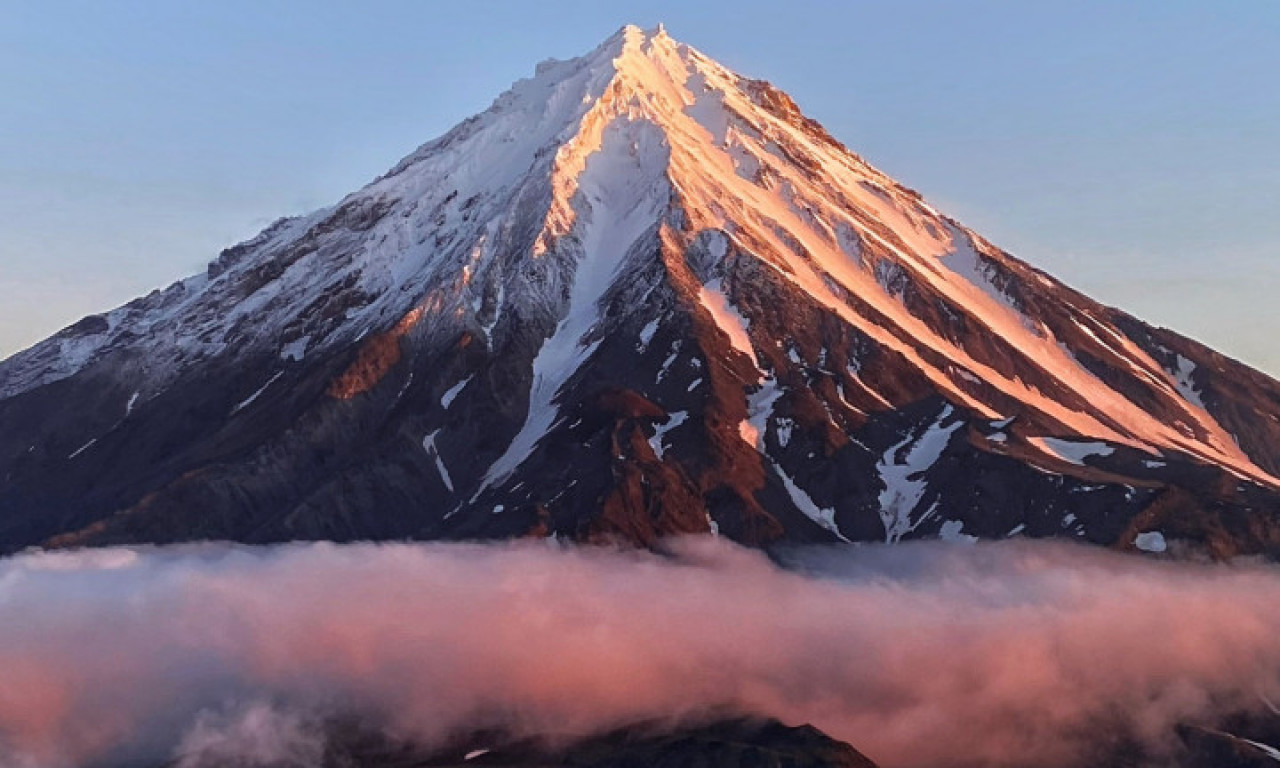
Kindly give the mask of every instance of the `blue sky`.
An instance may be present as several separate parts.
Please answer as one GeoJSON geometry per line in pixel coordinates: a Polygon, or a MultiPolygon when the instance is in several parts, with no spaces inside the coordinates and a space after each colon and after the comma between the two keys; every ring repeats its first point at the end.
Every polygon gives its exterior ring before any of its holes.
{"type": "Polygon", "coordinates": [[[8,2],[0,0],[0,336],[2,357],[74,321],[201,269],[222,248],[249,236],[274,218],[326,205],[387,169],[400,157],[488,103],[543,58],[578,56],[625,23],[666,24],[671,34],[743,73],[772,80],[855,151],[1007,249],[1102,300],[1197,338],[1277,375],[1280,370],[1280,87],[1280,4],[1271,0],[1107,2],[925,2],[481,2],[8,2]]]}

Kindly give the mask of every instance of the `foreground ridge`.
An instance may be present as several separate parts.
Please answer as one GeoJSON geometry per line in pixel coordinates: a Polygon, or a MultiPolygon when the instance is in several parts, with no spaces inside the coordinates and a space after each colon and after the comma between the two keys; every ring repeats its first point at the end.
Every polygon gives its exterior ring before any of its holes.
{"type": "Polygon", "coordinates": [[[552,536],[651,544],[661,535],[711,531],[748,543],[1063,535],[1121,548],[1190,547],[1218,555],[1280,551],[1280,384],[1201,345],[1097,303],[995,247],[847,150],[774,86],[735,74],[664,32],[626,27],[582,58],[545,62],[486,110],[409,155],[391,171],[328,209],[277,222],[253,239],[228,249],[203,274],[71,327],[0,365],[0,548],[215,538],[244,540],[552,536]]]}

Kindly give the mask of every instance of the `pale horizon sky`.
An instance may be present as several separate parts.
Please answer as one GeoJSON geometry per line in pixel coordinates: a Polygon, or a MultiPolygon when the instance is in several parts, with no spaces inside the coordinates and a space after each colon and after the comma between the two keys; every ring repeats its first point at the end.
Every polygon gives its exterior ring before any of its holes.
{"type": "Polygon", "coordinates": [[[380,174],[418,146],[489,103],[542,59],[583,54],[625,23],[656,25],[743,74],[768,79],[792,95],[804,111],[865,158],[1007,250],[1107,303],[1191,336],[1276,376],[1280,370],[1280,123],[1280,4],[1264,0],[1213,3],[1174,1],[1024,3],[1007,0],[868,2],[575,2],[367,3],[21,2],[0,1],[0,271],[0,359],[76,321],[199,271],[222,250],[278,218],[325,206],[380,174]]]}

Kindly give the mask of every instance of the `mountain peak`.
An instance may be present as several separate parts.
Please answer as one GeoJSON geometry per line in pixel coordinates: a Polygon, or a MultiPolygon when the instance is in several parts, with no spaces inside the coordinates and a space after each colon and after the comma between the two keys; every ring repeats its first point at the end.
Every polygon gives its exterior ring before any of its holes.
{"type": "Polygon", "coordinates": [[[639,44],[642,44],[654,39],[663,38],[667,38],[668,34],[664,24],[660,22],[657,25],[647,28],[634,24],[627,24],[620,28],[613,37],[621,36],[630,40],[633,40],[639,44]]]}
{"type": "Polygon", "coordinates": [[[655,43],[673,42],[669,36],[664,24],[659,23],[654,26],[646,28],[635,24],[627,24],[621,27],[601,44],[597,49],[622,45],[642,47],[655,43]]]}

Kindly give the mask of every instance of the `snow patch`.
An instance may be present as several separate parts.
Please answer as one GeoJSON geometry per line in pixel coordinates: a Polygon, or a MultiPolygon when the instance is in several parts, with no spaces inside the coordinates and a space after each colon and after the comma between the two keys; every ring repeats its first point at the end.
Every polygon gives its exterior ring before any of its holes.
{"type": "Polygon", "coordinates": [[[779,446],[785,448],[789,443],[795,424],[794,420],[787,418],[780,418],[775,421],[775,433],[779,446]]]}
{"type": "Polygon", "coordinates": [[[310,336],[306,335],[286,344],[282,347],[279,355],[282,360],[303,361],[307,348],[310,342],[310,336]]]}
{"type": "Polygon", "coordinates": [[[731,302],[722,287],[721,278],[716,278],[701,287],[699,295],[702,303],[708,310],[716,324],[727,336],[732,347],[741,352],[755,363],[756,359],[749,335],[749,322],[731,302]]]}
{"type": "Polygon", "coordinates": [[[655,433],[648,441],[654,453],[659,460],[663,459],[665,450],[664,441],[665,435],[685,422],[689,416],[687,412],[681,411],[670,413],[666,422],[661,424],[655,424],[655,433]]]}
{"type": "Polygon", "coordinates": [[[1043,452],[1078,466],[1085,466],[1085,459],[1093,456],[1104,457],[1114,454],[1114,448],[1106,443],[1094,441],[1082,441],[1048,437],[1028,438],[1028,442],[1043,452]]]}
{"type": "Polygon", "coordinates": [[[928,486],[923,474],[938,461],[954,433],[964,424],[960,419],[947,426],[942,425],[954,412],[953,406],[948,405],[938,417],[921,432],[910,432],[905,439],[887,449],[876,466],[885,489],[879,494],[880,516],[884,525],[886,543],[895,543],[918,526],[929,514],[923,515],[913,521],[912,517],[928,486]]]}
{"type": "Polygon", "coordinates": [[[956,543],[973,543],[977,541],[977,537],[963,533],[963,522],[955,520],[947,520],[943,522],[939,531],[939,538],[945,541],[956,543]]]}
{"type": "Polygon", "coordinates": [[[670,353],[662,364],[656,377],[656,383],[661,383],[669,372],[671,367],[678,357],[681,347],[681,340],[676,340],[672,345],[670,353]]]}
{"type": "Polygon", "coordinates": [[[1139,550],[1150,553],[1164,553],[1167,549],[1167,543],[1163,534],[1158,531],[1151,531],[1137,534],[1134,540],[1134,546],[1139,550]]]}
{"type": "Polygon", "coordinates": [[[475,376],[468,376],[451,387],[443,394],[440,401],[443,408],[448,409],[454,400],[475,376]]]}
{"type": "Polygon", "coordinates": [[[230,413],[234,414],[247,407],[257,400],[269,387],[283,375],[284,371],[280,371],[275,374],[255,392],[235,406],[230,413]]]}
{"type": "Polygon", "coordinates": [[[693,72],[685,83],[685,87],[694,98],[693,103],[685,107],[685,113],[707,130],[714,145],[722,147],[726,144],[730,126],[730,112],[725,108],[724,93],[712,88],[705,73],[693,72]]]}
{"type": "Polygon", "coordinates": [[[1169,371],[1175,380],[1176,387],[1180,395],[1190,403],[1200,409],[1205,409],[1201,391],[1196,387],[1193,377],[1196,367],[1192,361],[1180,354],[1176,354],[1175,369],[1169,371]]]}
{"type": "Polygon", "coordinates": [[[952,250],[942,258],[942,263],[958,276],[978,289],[1002,308],[1021,318],[1022,313],[1009,296],[992,281],[993,267],[975,250],[973,237],[959,227],[950,224],[946,227],[951,235],[952,250]]]}
{"type": "Polygon", "coordinates": [[[1280,750],[1264,743],[1242,738],[1241,740],[1260,750],[1270,758],[1280,763],[1280,750]]]}
{"type": "Polygon", "coordinates": [[[804,514],[816,523],[829,531],[843,541],[849,541],[841,532],[835,520],[835,509],[819,507],[805,491],[799,487],[778,463],[770,459],[769,461],[775,472],[782,481],[794,505],[804,514]]]}
{"type": "Polygon", "coordinates": [[[482,329],[484,333],[489,346],[492,346],[493,330],[501,319],[505,305],[505,287],[502,282],[498,282],[498,290],[495,305],[494,317],[487,323],[482,325],[482,329]]]}
{"type": "Polygon", "coordinates": [[[68,455],[67,459],[73,459],[93,446],[97,442],[98,438],[92,438],[78,449],[68,455]]]}
{"type": "Polygon", "coordinates": [[[783,393],[782,389],[778,387],[776,379],[771,377],[764,380],[757,391],[748,396],[747,409],[747,417],[739,425],[739,436],[763,455],[767,455],[764,439],[769,419],[772,414],[774,404],[783,393]]]}
{"type": "Polygon", "coordinates": [[[655,334],[659,324],[659,318],[655,318],[642,328],[639,334],[639,338],[642,350],[647,348],[652,339],[655,334]]]}
{"type": "Polygon", "coordinates": [[[448,490],[452,493],[454,489],[451,477],[435,444],[436,437],[441,430],[437,429],[423,438],[422,443],[423,448],[433,457],[438,471],[443,482],[448,490]]]}
{"type": "Polygon", "coordinates": [[[860,365],[851,364],[845,369],[850,378],[859,388],[870,396],[880,405],[886,409],[893,409],[894,407],[891,403],[878,392],[867,385],[860,375],[860,365]]]}

